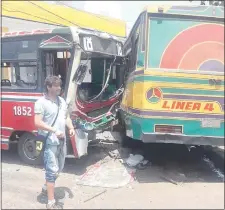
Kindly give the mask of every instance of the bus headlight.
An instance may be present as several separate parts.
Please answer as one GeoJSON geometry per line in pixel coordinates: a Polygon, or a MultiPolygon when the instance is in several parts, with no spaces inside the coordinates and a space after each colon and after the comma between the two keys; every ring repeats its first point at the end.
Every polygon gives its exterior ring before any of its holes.
{"type": "Polygon", "coordinates": [[[94,129],[94,127],[92,123],[86,122],[84,125],[84,129],[89,131],[94,129]]]}

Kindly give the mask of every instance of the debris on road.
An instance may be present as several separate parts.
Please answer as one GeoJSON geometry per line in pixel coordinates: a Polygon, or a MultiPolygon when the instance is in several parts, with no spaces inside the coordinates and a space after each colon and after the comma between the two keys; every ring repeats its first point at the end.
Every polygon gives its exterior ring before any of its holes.
{"type": "Polygon", "coordinates": [[[122,159],[120,158],[120,154],[117,148],[116,150],[110,151],[108,153],[111,158],[116,159],[122,159]]]}
{"type": "Polygon", "coordinates": [[[83,130],[79,129],[75,129],[75,139],[77,150],[78,156],[79,158],[83,156],[87,155],[88,141],[87,135],[83,130]]]}
{"type": "MultiPolygon", "coordinates": [[[[178,148],[184,148],[186,153],[174,151],[181,151],[176,148],[172,149],[166,147],[166,151],[162,151],[160,146],[157,151],[153,146],[142,154],[137,149],[119,148],[114,143],[114,146],[104,146],[105,150],[102,149],[102,145],[91,149],[88,156],[79,160],[73,161],[67,159],[62,179],[57,180],[56,192],[60,189],[60,193],[56,193],[56,198],[57,200],[62,198],[61,203],[65,202],[64,208],[71,209],[75,207],[81,209],[87,208],[98,208],[115,208],[119,209],[130,208],[149,208],[150,200],[152,201],[153,207],[159,208],[174,207],[173,194],[166,193],[171,190],[179,194],[178,202],[181,204],[176,203],[177,207],[200,208],[222,208],[224,205],[224,184],[211,169],[207,163],[200,158],[188,160],[183,157],[189,154],[184,145],[178,148]],[[131,154],[141,154],[146,159],[133,168],[128,166],[125,161],[131,154]],[[119,150],[121,158],[115,160],[108,155],[108,151],[119,150]],[[57,186],[69,186],[74,194],[74,198],[69,199],[65,189],[57,186]],[[144,170],[138,170],[142,164],[149,167],[144,170]],[[150,194],[145,191],[151,188],[155,192],[150,194]],[[119,197],[124,198],[117,202],[113,202],[119,197]],[[218,199],[211,199],[213,193],[218,199]],[[136,202],[127,202],[128,199],[138,201],[136,202]],[[161,200],[165,201],[162,206],[161,200]],[[112,190],[119,187],[119,190],[112,190]],[[186,197],[191,198],[187,201],[186,197]],[[189,200],[194,200],[190,203],[189,200]]],[[[43,172],[41,167],[35,168],[17,164],[17,156],[11,152],[9,155],[4,157],[2,165],[3,181],[2,186],[3,192],[3,209],[10,209],[15,208],[22,209],[27,208],[42,209],[47,201],[47,197],[36,191],[43,185],[43,172]],[[21,170],[17,173],[17,169],[21,170]]]]}
{"type": "Polygon", "coordinates": [[[150,165],[152,164],[148,161],[150,160],[145,160],[143,156],[139,154],[133,155],[134,154],[130,154],[129,158],[126,159],[125,163],[130,167],[134,167],[140,170],[146,169],[149,165],[150,165]]]}
{"type": "Polygon", "coordinates": [[[85,202],[87,202],[101,195],[102,195],[102,194],[107,192],[107,190],[105,190],[99,193],[84,201],[85,202]]]}
{"type": "Polygon", "coordinates": [[[204,158],[203,156],[203,161],[207,163],[207,164],[213,172],[217,174],[217,177],[222,179],[223,181],[224,179],[224,175],[220,170],[216,168],[214,164],[210,159],[205,156],[204,158]]]}
{"type": "Polygon", "coordinates": [[[160,178],[171,183],[175,185],[177,185],[179,184],[175,181],[167,177],[161,175],[160,178]]]}
{"type": "Polygon", "coordinates": [[[146,169],[147,167],[151,165],[151,164],[148,160],[144,160],[138,164],[136,168],[140,170],[146,169]]]}
{"type": "Polygon", "coordinates": [[[96,134],[96,139],[99,139],[104,141],[113,142],[111,143],[121,141],[121,133],[117,132],[106,131],[102,132],[96,134]]]}
{"type": "Polygon", "coordinates": [[[96,187],[115,188],[119,188],[124,186],[130,183],[134,180],[134,173],[137,171],[134,169],[128,168],[124,165],[118,160],[113,161],[113,159],[109,160],[106,156],[107,161],[100,161],[90,167],[90,169],[80,177],[77,181],[77,185],[89,186],[96,187]]]}
{"type": "Polygon", "coordinates": [[[144,157],[142,155],[136,154],[137,155],[130,154],[129,158],[126,160],[127,165],[133,167],[135,167],[136,166],[144,160],[144,157]]]}

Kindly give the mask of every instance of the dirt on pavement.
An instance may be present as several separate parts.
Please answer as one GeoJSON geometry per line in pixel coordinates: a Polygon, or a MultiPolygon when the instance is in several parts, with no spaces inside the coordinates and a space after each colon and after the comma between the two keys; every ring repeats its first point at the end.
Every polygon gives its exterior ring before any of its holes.
{"type": "MultiPolygon", "coordinates": [[[[135,174],[135,180],[127,185],[117,189],[77,185],[77,179],[89,169],[93,165],[107,156],[107,148],[97,147],[91,147],[89,150],[89,155],[78,160],[72,159],[67,159],[64,171],[57,181],[56,188],[56,198],[62,201],[65,209],[98,208],[122,209],[125,208],[135,209],[166,208],[176,208],[185,209],[189,208],[224,209],[224,180],[215,173],[202,158],[187,158],[188,154],[183,148],[172,145],[166,148],[157,146],[148,152],[150,163],[148,167],[142,170],[137,170],[135,174]]],[[[41,188],[44,182],[44,171],[42,167],[29,166],[22,163],[19,159],[15,149],[2,152],[2,209],[22,209],[26,208],[41,209],[45,209],[46,197],[41,194],[41,188]]]]}

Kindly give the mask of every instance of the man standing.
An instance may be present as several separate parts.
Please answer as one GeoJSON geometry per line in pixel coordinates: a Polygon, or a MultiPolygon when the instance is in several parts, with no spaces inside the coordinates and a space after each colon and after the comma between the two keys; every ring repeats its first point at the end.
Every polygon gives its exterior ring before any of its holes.
{"type": "Polygon", "coordinates": [[[44,153],[44,158],[45,174],[46,184],[42,190],[47,191],[48,199],[47,209],[59,209],[60,207],[55,201],[54,196],[54,192],[55,182],[59,174],[62,170],[64,166],[66,153],[65,128],[66,126],[69,130],[70,137],[71,136],[75,135],[74,127],[73,126],[72,121],[67,111],[67,105],[64,99],[59,96],[61,92],[61,86],[62,82],[60,78],[56,76],[48,76],[45,81],[45,88],[46,92],[44,96],[37,100],[35,104],[35,124],[39,131],[38,132],[41,136],[47,137],[45,144],[44,153]],[[50,126],[55,122],[54,125],[50,126]]]}

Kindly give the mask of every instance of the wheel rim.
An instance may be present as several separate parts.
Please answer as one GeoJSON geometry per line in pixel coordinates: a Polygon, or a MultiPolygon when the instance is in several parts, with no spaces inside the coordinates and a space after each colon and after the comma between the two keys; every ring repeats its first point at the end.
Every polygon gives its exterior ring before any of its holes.
{"type": "Polygon", "coordinates": [[[23,145],[23,151],[26,157],[31,160],[36,160],[38,157],[40,153],[41,152],[37,152],[36,149],[36,145],[34,140],[30,139],[26,139],[26,140],[23,145]]]}

